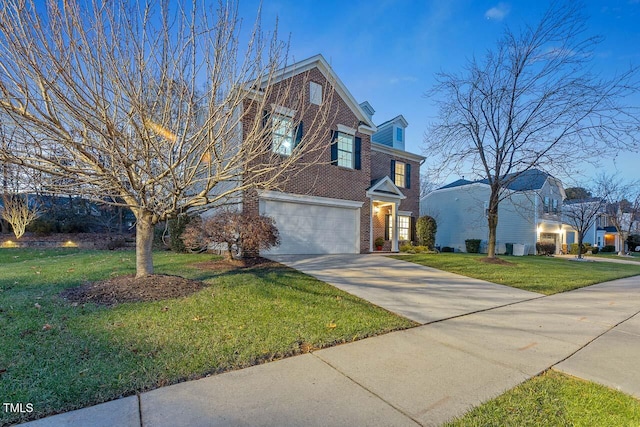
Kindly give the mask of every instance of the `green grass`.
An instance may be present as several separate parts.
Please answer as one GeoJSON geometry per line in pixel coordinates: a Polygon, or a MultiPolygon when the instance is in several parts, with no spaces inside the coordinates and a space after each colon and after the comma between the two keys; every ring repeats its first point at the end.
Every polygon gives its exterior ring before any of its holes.
{"type": "MultiPolygon", "coordinates": [[[[4,402],[33,404],[34,412],[31,418],[74,409],[184,380],[243,367],[297,353],[307,346],[322,347],[413,326],[410,322],[317,280],[288,268],[256,268],[225,273],[194,268],[193,263],[211,260],[212,255],[186,255],[164,252],[154,254],[156,272],[203,280],[209,286],[188,297],[156,302],[123,304],[110,308],[90,304],[80,305],[71,304],[57,296],[63,289],[115,275],[134,273],[135,258],[134,252],[85,251],[74,249],[37,250],[1,249],[0,254],[0,393],[4,402]],[[51,329],[43,330],[45,324],[52,325],[51,329]]],[[[0,424],[24,421],[27,417],[1,411],[0,424]]]]}
{"type": "Polygon", "coordinates": [[[549,371],[528,381],[498,397],[474,409],[462,417],[446,425],[451,427],[474,426],[562,426],[609,427],[636,426],[640,425],[640,402],[628,395],[591,382],[581,380],[553,371],[549,371]]]}
{"type": "Polygon", "coordinates": [[[548,295],[620,278],[640,275],[640,266],[614,263],[598,262],[578,262],[560,258],[535,256],[515,257],[511,256],[498,258],[511,262],[510,265],[491,264],[478,261],[486,255],[461,253],[442,253],[434,254],[401,255],[396,258],[474,278],[548,295]]]}
{"type": "Polygon", "coordinates": [[[591,257],[602,258],[618,259],[627,261],[631,261],[640,262],[640,253],[638,252],[631,252],[630,254],[631,256],[626,257],[628,256],[622,257],[618,256],[617,253],[603,253],[601,252],[595,255],[588,255],[587,258],[591,257]]]}

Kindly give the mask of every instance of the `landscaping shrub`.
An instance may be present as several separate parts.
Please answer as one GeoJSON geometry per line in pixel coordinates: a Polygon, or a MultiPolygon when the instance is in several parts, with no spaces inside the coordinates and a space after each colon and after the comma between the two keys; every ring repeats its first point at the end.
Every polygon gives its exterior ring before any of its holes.
{"type": "Polygon", "coordinates": [[[601,250],[601,252],[615,252],[615,246],[613,245],[605,245],[601,250]]]}
{"type": "Polygon", "coordinates": [[[555,243],[549,242],[537,242],[536,245],[536,249],[538,254],[541,255],[552,255],[555,253],[556,247],[555,243]]]}
{"type": "Polygon", "coordinates": [[[455,252],[455,249],[452,247],[445,246],[443,247],[442,248],[441,252],[455,252]]]}
{"type": "Polygon", "coordinates": [[[471,253],[479,253],[480,251],[481,239],[466,239],[465,242],[466,252],[471,253]]]}
{"type": "Polygon", "coordinates": [[[419,245],[426,246],[432,250],[434,249],[435,243],[435,238],[437,229],[437,225],[436,221],[433,217],[427,216],[421,216],[416,222],[416,237],[419,245]]]}
{"type": "Polygon", "coordinates": [[[630,251],[638,251],[635,249],[640,247],[640,235],[638,234],[633,234],[628,237],[627,241],[628,247],[630,251]]]}
{"type": "Polygon", "coordinates": [[[182,235],[188,225],[192,219],[189,215],[183,214],[174,219],[168,220],[169,247],[173,252],[183,253],[187,252],[187,248],[183,242],[182,235]]]}
{"type": "Polygon", "coordinates": [[[591,248],[592,254],[594,254],[594,255],[598,253],[599,252],[599,248],[596,246],[592,247],[591,248]]]}
{"type": "MultiPolygon", "coordinates": [[[[570,246],[570,254],[575,255],[579,254],[578,253],[578,244],[573,242],[570,246]]],[[[582,254],[584,254],[587,252],[592,250],[591,243],[585,242],[583,245],[582,254]]]]}
{"type": "Polygon", "coordinates": [[[180,236],[186,247],[190,249],[197,249],[205,247],[210,243],[227,243],[227,258],[232,259],[236,250],[243,257],[250,257],[257,256],[260,250],[268,249],[279,244],[279,233],[274,221],[271,217],[254,215],[230,211],[224,211],[205,219],[197,218],[190,222],[180,236]]]}
{"type": "Polygon", "coordinates": [[[434,252],[434,251],[423,245],[413,245],[409,243],[410,244],[405,244],[399,247],[400,252],[408,253],[412,254],[421,253],[430,253],[434,252]]]}

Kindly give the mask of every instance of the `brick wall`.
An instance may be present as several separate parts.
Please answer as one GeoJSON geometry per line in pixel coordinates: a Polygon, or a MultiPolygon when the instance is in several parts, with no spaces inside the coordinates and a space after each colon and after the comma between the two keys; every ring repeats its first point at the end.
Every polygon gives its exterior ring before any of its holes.
{"type": "MultiPolygon", "coordinates": [[[[386,153],[375,150],[371,152],[371,173],[372,181],[386,176],[390,176],[391,166],[391,160],[398,162],[407,163],[411,165],[411,175],[410,179],[411,189],[399,187],[400,190],[407,198],[402,201],[398,210],[412,212],[414,218],[418,218],[419,214],[420,177],[420,166],[419,162],[398,156],[391,155],[386,153]]],[[[393,180],[395,177],[389,177],[393,180]]]]}
{"type": "MultiPolygon", "coordinates": [[[[305,140],[306,149],[313,152],[313,163],[301,170],[293,172],[287,179],[283,179],[275,186],[274,190],[297,194],[308,195],[364,202],[360,211],[360,222],[361,234],[360,249],[362,253],[369,251],[369,226],[370,222],[369,201],[365,194],[370,185],[371,167],[371,144],[369,135],[358,132],[356,136],[361,138],[361,169],[357,170],[330,165],[330,130],[337,130],[338,124],[358,129],[359,120],[318,69],[315,68],[307,72],[292,77],[294,91],[304,91],[308,101],[309,81],[319,83],[323,89],[323,97],[331,100],[328,123],[324,123],[327,131],[319,132],[319,137],[314,140],[305,140]],[[320,157],[316,158],[320,151],[320,157]]],[[[306,135],[314,134],[313,119],[318,107],[310,104],[303,117],[295,117],[303,121],[306,135]]],[[[247,191],[244,200],[244,210],[258,212],[258,203],[255,191],[247,191]]],[[[253,114],[263,114],[247,104],[247,115],[243,120],[244,126],[249,126],[254,119],[253,114]]],[[[302,162],[306,161],[303,155],[302,162]]]]}

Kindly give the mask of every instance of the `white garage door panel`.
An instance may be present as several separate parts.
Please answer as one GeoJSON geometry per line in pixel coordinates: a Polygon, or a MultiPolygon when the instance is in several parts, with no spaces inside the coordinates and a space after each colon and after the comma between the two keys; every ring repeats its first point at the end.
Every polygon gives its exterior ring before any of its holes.
{"type": "Polygon", "coordinates": [[[359,253],[359,213],[358,209],[268,200],[260,200],[260,212],[275,219],[280,234],[281,244],[265,254],[320,254],[343,253],[359,253]]]}

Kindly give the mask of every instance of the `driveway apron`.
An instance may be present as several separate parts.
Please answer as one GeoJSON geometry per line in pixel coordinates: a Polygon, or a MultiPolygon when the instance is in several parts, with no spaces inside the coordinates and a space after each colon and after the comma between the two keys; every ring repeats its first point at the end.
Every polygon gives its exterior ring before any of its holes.
{"type": "Polygon", "coordinates": [[[541,297],[539,294],[462,276],[400,260],[378,255],[323,255],[319,256],[289,255],[278,255],[269,258],[303,272],[397,314],[419,323],[424,324],[541,297]]]}

